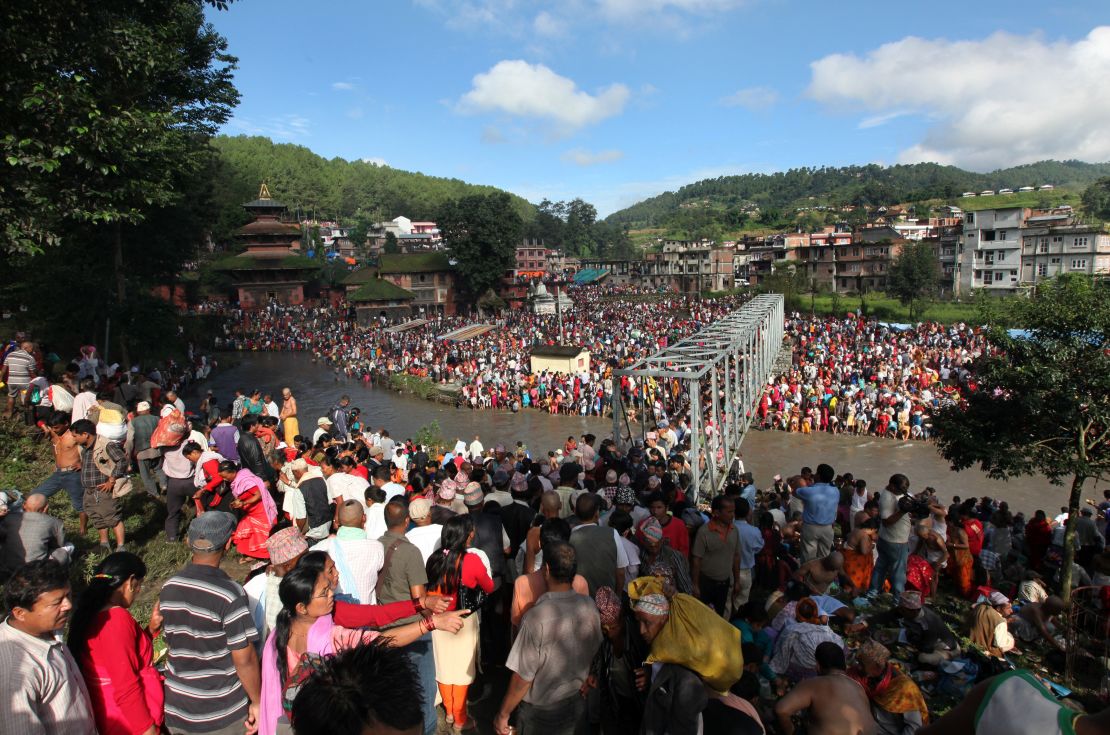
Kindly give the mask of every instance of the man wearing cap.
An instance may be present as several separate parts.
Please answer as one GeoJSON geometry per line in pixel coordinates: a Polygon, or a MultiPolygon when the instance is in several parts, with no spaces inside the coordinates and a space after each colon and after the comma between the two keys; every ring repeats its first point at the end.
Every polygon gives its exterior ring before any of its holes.
{"type": "Polygon", "coordinates": [[[424,498],[416,498],[409,505],[409,516],[413,524],[412,528],[404,535],[419,549],[425,565],[432,554],[440,548],[443,525],[433,522],[432,505],[430,501],[424,498]]]}
{"type": "Polygon", "coordinates": [[[303,508],[295,508],[292,514],[294,523],[308,539],[319,540],[328,537],[334,518],[334,506],[329,500],[328,487],[319,467],[308,464],[304,458],[298,458],[290,464],[290,470],[303,503],[303,508]]]}
{"type": "Polygon", "coordinates": [[[158,497],[165,489],[167,484],[165,476],[161,469],[161,451],[150,446],[152,435],[158,424],[158,418],[151,414],[150,402],[142,401],[136,405],[136,412],[129,425],[132,449],[139,474],[144,487],[151,496],[158,497]]]}
{"type": "Polygon", "coordinates": [[[639,532],[643,546],[643,553],[640,560],[640,570],[650,570],[657,564],[667,567],[673,576],[677,591],[686,594],[692,594],[693,586],[687,561],[685,557],[670,546],[664,542],[664,534],[663,529],[656,518],[650,516],[640,527],[639,532]]]}
{"type": "Polygon", "coordinates": [[[452,516],[457,515],[460,510],[457,506],[462,505],[461,510],[465,512],[465,505],[457,498],[456,484],[453,479],[445,478],[435,492],[435,503],[430,512],[431,523],[443,526],[452,516]]]}
{"type": "Polygon", "coordinates": [[[509,506],[513,501],[512,495],[510,494],[509,489],[512,478],[512,473],[492,463],[490,466],[496,468],[492,470],[491,480],[493,489],[486,497],[487,501],[491,500],[498,503],[502,508],[509,506]]]}
{"type": "Polygon", "coordinates": [[[164,636],[168,651],[165,678],[165,726],[170,733],[237,735],[257,729],[261,679],[256,647],[258,636],[243,587],[231,579],[219,566],[238,522],[232,514],[211,510],[194,519],[188,529],[188,543],[192,553],[191,563],[164,583],[160,594],[159,606],[164,619],[164,636]]]}
{"type": "Polygon", "coordinates": [[[320,417],[317,422],[317,429],[313,432],[312,442],[314,446],[319,444],[321,439],[330,436],[334,425],[331,419],[327,417],[320,417]]]}
{"type": "Polygon", "coordinates": [[[379,572],[384,562],[384,550],[380,541],[368,538],[365,528],[365,514],[363,504],[356,500],[341,501],[337,512],[338,528],[335,536],[327,538],[312,547],[312,551],[326,551],[335,564],[339,579],[335,594],[335,599],[358,604],[375,604],[375,588],[379,572]]]}
{"type": "Polygon", "coordinates": [[[907,641],[918,651],[918,662],[935,667],[944,661],[958,657],[961,653],[957,637],[937,613],[923,604],[921,593],[914,590],[906,590],[899,596],[897,606],[890,610],[870,617],[864,624],[869,627],[880,627],[896,624],[904,629],[907,641]]]}
{"type": "MultiPolygon", "coordinates": [[[[707,688],[698,675],[686,667],[670,663],[653,663],[635,671],[637,687],[647,695],[640,731],[643,735],[695,735],[701,731],[701,713],[708,703],[707,688]]],[[[670,603],[663,594],[654,593],[643,596],[633,604],[633,613],[644,641],[650,646],[666,626],[670,616],[670,603]]]]}
{"type": "Polygon", "coordinates": [[[275,625],[278,614],[283,607],[279,597],[279,587],[282,578],[295,567],[303,555],[309,551],[307,542],[296,526],[290,526],[274,533],[267,539],[266,546],[270,560],[265,573],[256,575],[243,585],[252,618],[259,634],[258,643],[264,642],[275,625]]]}
{"type": "MultiPolygon", "coordinates": [[[[509,482],[509,494],[512,501],[501,508],[501,520],[509,541],[509,549],[514,550],[519,549],[524,542],[531,527],[536,514],[535,510],[529,505],[528,500],[532,494],[529,488],[529,482],[523,474],[514,471],[509,482]]],[[[539,483],[535,482],[534,488],[538,497],[540,488],[539,483]]]]}
{"type": "Polygon", "coordinates": [[[544,574],[547,590],[524,615],[506,665],[513,673],[493,725],[494,732],[500,735],[510,735],[509,718],[519,706],[518,725],[522,735],[571,735],[588,731],[589,726],[584,699],[580,692],[590,672],[591,664],[602,640],[599,612],[592,599],[574,592],[572,585],[577,567],[577,558],[573,547],[566,543],[554,542],[546,547],[544,557],[544,574]]]}

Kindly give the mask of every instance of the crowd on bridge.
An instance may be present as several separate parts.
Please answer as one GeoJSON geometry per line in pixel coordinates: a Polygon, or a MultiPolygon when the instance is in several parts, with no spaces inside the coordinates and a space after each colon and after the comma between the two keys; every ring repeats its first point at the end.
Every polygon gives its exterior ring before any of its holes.
{"type": "Polygon", "coordinates": [[[898,735],[1104,733],[1110,712],[1073,713],[1052,694],[1060,686],[1012,665],[1017,650],[1042,652],[1050,670],[1061,671],[1065,654],[1104,668],[1098,648],[1106,638],[1110,560],[1105,548],[1110,491],[1074,520],[1078,546],[1074,602],[1094,613],[1069,623],[1059,584],[1066,515],[1014,513],[1003,501],[952,496],[958,486],[917,489],[903,473],[868,480],[821,464],[758,479],[741,466],[712,500],[692,497],[689,433],[663,424],[647,442],[575,437],[550,454],[471,439],[446,447],[421,446],[377,428],[341,397],[324,417],[299,416],[294,390],[284,388],[280,405],[238,395],[183,426],[178,399],[166,391],[117,403],[103,389],[79,419],[58,409],[40,423],[55,452],[57,471],[1,509],[7,618],[0,626],[0,664],[9,675],[0,705],[0,731],[37,733],[358,733],[391,730],[415,735],[489,727],[499,735],[585,732],[693,735],[843,732],[898,735]],[[165,541],[188,544],[192,561],[163,583],[146,628],[129,611],[141,594],[147,564],[126,548],[118,492],[136,470],[151,502],[166,502],[165,541]],[[49,507],[52,495],[75,484],[103,548],[79,559],[49,507]],[[70,600],[73,563],[94,569],[74,605],[70,600]],[[469,690],[479,680],[495,707],[480,713],[469,690]],[[944,697],[960,704],[940,718],[928,703],[944,697]],[[166,660],[155,663],[153,639],[164,641],[166,660]],[[944,602],[961,598],[958,616],[944,602]]]}

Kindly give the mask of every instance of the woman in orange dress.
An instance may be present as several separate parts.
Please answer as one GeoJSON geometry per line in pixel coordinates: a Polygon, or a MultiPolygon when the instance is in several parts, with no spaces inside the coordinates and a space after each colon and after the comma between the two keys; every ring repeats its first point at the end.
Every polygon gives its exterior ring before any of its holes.
{"type": "Polygon", "coordinates": [[[948,531],[948,545],[949,549],[948,566],[952,577],[960,594],[967,599],[972,599],[974,590],[974,560],[969,550],[967,532],[957,524],[949,524],[948,531]]]}
{"type": "Polygon", "coordinates": [[[844,559],[843,569],[844,575],[849,578],[857,594],[864,594],[869,589],[874,566],[873,549],[877,535],[878,519],[870,519],[850,534],[842,552],[844,559]]]}
{"type": "Polygon", "coordinates": [[[242,511],[240,521],[232,538],[238,551],[245,557],[268,560],[269,556],[266,544],[270,532],[277,519],[276,505],[261,479],[251,471],[244,468],[240,469],[233,461],[227,460],[219,464],[219,474],[231,484],[234,499],[231,504],[232,508],[242,511]]]}

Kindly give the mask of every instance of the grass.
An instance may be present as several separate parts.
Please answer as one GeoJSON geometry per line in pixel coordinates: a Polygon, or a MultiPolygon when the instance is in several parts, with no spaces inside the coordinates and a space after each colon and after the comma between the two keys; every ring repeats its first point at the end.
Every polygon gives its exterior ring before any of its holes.
{"type": "MultiPolygon", "coordinates": [[[[147,565],[147,574],[140,596],[130,610],[141,624],[146,624],[164,581],[181,569],[190,560],[190,552],[184,543],[168,543],[162,535],[166,514],[165,504],[147,494],[136,475],[132,493],[122,499],[122,514],[124,519],[126,548],[141,557],[147,565]]],[[[26,495],[54,470],[50,445],[38,433],[19,423],[0,418],[0,489],[15,489],[26,495]]],[[[66,540],[76,546],[76,558],[70,569],[74,601],[79,597],[97,565],[106,555],[98,549],[98,535],[91,527],[84,536],[79,535],[79,521],[66,492],[60,491],[49,499],[49,513],[63,521],[66,540]]],[[[225,558],[223,567],[232,577],[242,581],[247,568],[238,564],[234,553],[225,558]]]]}
{"type": "MultiPolygon", "coordinates": [[[[797,296],[797,302],[789,307],[804,314],[812,311],[820,315],[842,316],[850,311],[858,312],[860,308],[860,297],[856,295],[848,295],[818,294],[812,297],[807,294],[797,296]]],[[[926,304],[922,314],[915,321],[933,321],[943,323],[955,323],[960,322],[975,323],[980,319],[976,303],[963,302],[933,301],[926,304]]],[[[911,322],[909,308],[901,304],[898,300],[881,293],[871,293],[864,296],[865,311],[868,316],[884,321],[911,322]]]]}
{"type": "Polygon", "coordinates": [[[1077,208],[1080,204],[1079,194],[1064,187],[1047,191],[1019,192],[989,196],[980,196],[954,199],[952,203],[965,211],[978,211],[982,210],[1015,207],[1041,208],[1057,206],[1061,204],[1070,204],[1077,208]]]}
{"type": "Polygon", "coordinates": [[[440,394],[438,386],[428,378],[404,374],[395,374],[390,377],[390,385],[392,389],[411,394],[426,400],[435,400],[440,394]]]}

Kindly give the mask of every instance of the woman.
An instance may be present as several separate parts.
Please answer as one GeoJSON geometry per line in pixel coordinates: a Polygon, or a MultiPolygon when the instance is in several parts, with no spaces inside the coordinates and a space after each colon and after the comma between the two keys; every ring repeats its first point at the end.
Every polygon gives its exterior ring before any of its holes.
{"type": "Polygon", "coordinates": [[[1053,530],[1043,510],[1037,510],[1033,518],[1026,526],[1024,536],[1028,548],[1029,568],[1039,571],[1048,548],[1052,542],[1053,530]]]}
{"type": "Polygon", "coordinates": [[[160,630],[162,618],[156,604],[147,630],[141,629],[128,611],[140,591],[147,567],[137,555],[126,551],[117,551],[101,561],[75,609],[70,626],[69,645],[84,677],[89,692],[98,732],[102,735],[158,735],[163,722],[163,693],[161,677],[153,666],[153,638],[160,630]]]}
{"type": "Polygon", "coordinates": [[[336,624],[332,618],[335,605],[334,596],[337,574],[325,552],[311,552],[301,559],[297,567],[283,577],[279,587],[279,595],[282,605],[274,628],[268,637],[263,651],[259,733],[265,735],[276,734],[279,718],[288,718],[293,701],[301,685],[316,669],[323,658],[334,655],[338,651],[380,638],[395,646],[404,646],[415,641],[430,630],[458,631],[462,623],[458,613],[442,613],[380,633],[370,630],[352,630],[336,624]]]}
{"type": "Polygon", "coordinates": [[[994,659],[1004,659],[1005,654],[1015,649],[1016,642],[1009,630],[1007,619],[1014,613],[1009,599],[999,592],[995,591],[981,599],[972,610],[969,621],[970,631],[969,638],[972,643],[994,659]]]}
{"type": "Polygon", "coordinates": [[[877,641],[866,641],[857,652],[857,664],[849,674],[863,686],[871,703],[872,714],[878,724],[881,735],[905,735],[914,733],[929,722],[928,708],[917,684],[890,661],[890,651],[877,641]]]}
{"type": "Polygon", "coordinates": [[[219,464],[227,460],[215,450],[201,448],[199,444],[193,443],[184,447],[183,454],[194,466],[194,485],[197,489],[193,496],[198,515],[208,510],[219,510],[230,511],[230,499],[227,492],[228,487],[224,479],[219,473],[219,464]]]}
{"type": "MultiPolygon", "coordinates": [[[[461,593],[467,602],[474,600],[473,590],[480,589],[486,594],[492,593],[494,585],[480,557],[468,551],[477,534],[470,514],[453,516],[444,525],[441,536],[441,549],[432,553],[426,564],[429,590],[450,599],[448,610],[460,609],[459,599],[461,593]]],[[[463,621],[462,629],[456,634],[433,630],[432,641],[436,664],[436,679],[444,705],[447,721],[456,733],[474,726],[467,714],[467,694],[469,686],[474,680],[478,641],[478,620],[473,614],[476,610],[470,608],[470,614],[463,621]]]]}
{"type": "Polygon", "coordinates": [[[917,523],[915,533],[918,540],[916,548],[908,557],[906,587],[921,592],[923,599],[935,595],[939,578],[939,571],[947,563],[948,553],[944,539],[933,530],[930,521],[924,520],[917,523]]]}
{"type": "Polygon", "coordinates": [[[948,528],[949,537],[948,541],[949,553],[948,568],[960,594],[967,599],[972,599],[975,591],[974,566],[974,560],[968,547],[968,536],[963,526],[953,524],[948,528]]]}
{"type": "Polygon", "coordinates": [[[269,556],[266,546],[269,533],[277,519],[277,510],[274,502],[261,479],[249,470],[244,468],[240,469],[233,461],[225,460],[219,464],[219,473],[222,478],[231,484],[231,491],[234,498],[230,505],[235,510],[241,512],[240,521],[233,537],[236,548],[245,558],[241,563],[246,563],[250,558],[268,560],[269,556]]]}
{"type": "Polygon", "coordinates": [[[854,588],[859,594],[863,594],[869,589],[874,567],[874,549],[878,534],[878,528],[879,522],[877,518],[867,520],[858,525],[855,531],[850,534],[842,552],[844,560],[843,572],[850,580],[854,588]]]}
{"type": "Polygon", "coordinates": [[[257,389],[252,391],[249,397],[244,401],[243,408],[243,416],[250,415],[260,416],[264,414],[265,410],[265,404],[262,398],[261,391],[257,389]]]}
{"type": "Polygon", "coordinates": [[[283,404],[279,413],[279,417],[282,423],[285,443],[290,446],[294,446],[296,437],[299,433],[299,424],[297,416],[297,403],[289,387],[282,388],[283,404]]]}

